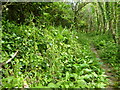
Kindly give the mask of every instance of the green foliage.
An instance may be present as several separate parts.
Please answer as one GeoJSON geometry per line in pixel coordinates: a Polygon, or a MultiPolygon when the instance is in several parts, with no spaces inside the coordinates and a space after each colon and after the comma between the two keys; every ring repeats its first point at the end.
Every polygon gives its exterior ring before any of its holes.
{"type": "Polygon", "coordinates": [[[53,2],[55,3],[51,2],[28,2],[30,3],[24,2],[19,2],[21,3],[16,2],[12,2],[10,5],[6,5],[6,3],[4,3],[2,4],[7,6],[2,10],[2,14],[6,21],[7,20],[12,21],[19,24],[24,24],[28,25],[32,23],[33,21],[38,28],[41,24],[43,28],[44,27],[48,25],[53,25],[57,26],[62,25],[64,27],[71,27],[72,22],[73,24],[72,17],[73,19],[72,15],[73,15],[71,8],[70,10],[70,5],[66,4],[67,3],[53,2]]]}
{"type": "Polygon", "coordinates": [[[11,88],[14,87],[23,87],[26,81],[29,87],[36,88],[89,88],[102,88],[106,86],[107,84],[106,85],[107,80],[103,70],[101,69],[100,68],[100,64],[99,64],[88,46],[87,42],[86,41],[86,45],[80,44],[78,41],[81,39],[82,42],[82,38],[78,36],[76,32],[74,31],[70,31],[66,28],[63,28],[60,26],[56,28],[51,26],[49,26],[44,29],[38,28],[34,26],[30,26],[22,25],[19,26],[11,23],[7,21],[3,21],[3,31],[2,46],[3,44],[2,51],[2,55],[3,59],[2,62],[7,60],[13,55],[16,50],[20,50],[17,56],[9,63],[5,65],[4,66],[2,72],[3,72],[2,83],[2,87],[6,88],[7,87],[11,88]]]}
{"type": "MultiPolygon", "coordinates": [[[[93,42],[98,51],[100,56],[102,60],[105,60],[105,62],[110,64],[111,66],[112,67],[113,67],[116,74],[116,79],[118,79],[119,81],[120,75],[120,69],[119,71],[120,64],[119,66],[120,61],[117,56],[118,46],[116,43],[115,44],[112,38],[113,37],[109,37],[111,36],[104,34],[106,35],[98,35],[91,39],[95,42],[93,42]]],[[[120,85],[116,85],[117,87],[120,85]]]]}
{"type": "MultiPolygon", "coordinates": [[[[107,76],[105,74],[104,70],[100,67],[102,63],[99,62],[100,59],[104,60],[112,66],[114,67],[114,71],[117,75],[116,76],[119,81],[120,75],[119,66],[120,68],[119,52],[119,40],[116,40],[118,44],[115,44],[110,34],[101,34],[107,32],[107,30],[111,31],[111,34],[115,34],[115,39],[119,38],[118,21],[119,17],[118,13],[118,6],[119,8],[118,2],[114,3],[106,3],[102,4],[101,2],[95,3],[77,3],[72,8],[71,3],[53,2],[48,3],[46,2],[38,2],[40,3],[32,2],[25,2],[27,3],[21,2],[20,3],[14,2],[2,2],[2,13],[3,17],[2,24],[2,60],[0,61],[0,65],[4,62],[11,58],[18,49],[18,53],[14,59],[8,63],[2,66],[2,83],[0,83],[2,88],[20,88],[29,86],[31,88],[105,88],[108,84],[107,76]],[[96,58],[95,54],[91,51],[91,43],[97,49],[101,59],[96,58]],[[94,29],[98,29],[97,31],[93,32],[94,29]],[[88,32],[84,33],[81,32],[88,32]]],[[[117,82],[115,87],[119,87],[119,82],[117,82]]]]}
{"type": "Polygon", "coordinates": [[[2,80],[3,84],[2,82],[3,86],[4,84],[3,88],[12,88],[17,87],[22,88],[24,79],[22,77],[18,77],[10,76],[11,77],[3,78],[2,80]]]}

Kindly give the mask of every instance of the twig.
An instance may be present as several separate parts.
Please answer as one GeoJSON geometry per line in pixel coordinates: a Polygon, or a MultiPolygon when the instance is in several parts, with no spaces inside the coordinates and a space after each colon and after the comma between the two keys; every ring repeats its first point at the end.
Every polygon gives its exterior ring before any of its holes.
{"type": "Polygon", "coordinates": [[[18,51],[16,51],[14,55],[13,54],[12,58],[8,59],[5,63],[6,65],[8,63],[17,55],[18,51]]]}
{"type": "Polygon", "coordinates": [[[8,63],[17,55],[18,51],[19,50],[17,50],[12,57],[13,58],[8,59],[6,62],[0,63],[0,67],[8,63]]]}

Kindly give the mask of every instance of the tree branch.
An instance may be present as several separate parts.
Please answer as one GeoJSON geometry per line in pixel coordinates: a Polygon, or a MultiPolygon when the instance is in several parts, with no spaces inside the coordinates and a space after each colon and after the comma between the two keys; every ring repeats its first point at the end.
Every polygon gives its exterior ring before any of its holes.
{"type": "Polygon", "coordinates": [[[11,62],[12,59],[17,55],[18,51],[19,50],[17,50],[12,57],[13,58],[8,59],[6,62],[0,63],[0,67],[10,62],[11,62]]]}
{"type": "Polygon", "coordinates": [[[14,55],[13,54],[12,58],[8,59],[5,63],[7,64],[8,63],[17,55],[18,51],[16,51],[14,55]]]}

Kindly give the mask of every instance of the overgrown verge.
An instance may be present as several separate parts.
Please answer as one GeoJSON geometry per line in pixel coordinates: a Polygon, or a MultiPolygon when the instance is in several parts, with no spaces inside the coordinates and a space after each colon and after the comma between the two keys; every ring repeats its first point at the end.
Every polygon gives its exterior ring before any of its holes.
{"type": "Polygon", "coordinates": [[[16,25],[9,22],[3,21],[2,32],[2,61],[1,63],[9,59],[14,53],[17,49],[19,51],[16,57],[10,62],[2,67],[2,87],[5,88],[25,87],[38,88],[104,88],[107,84],[107,80],[103,70],[100,67],[100,65],[94,56],[91,52],[91,51],[87,44],[86,45],[80,44],[79,40],[83,39],[77,35],[77,33],[68,29],[60,27],[55,28],[55,27],[50,26],[43,29],[32,26],[21,25],[21,26],[16,25]]]}
{"type": "Polygon", "coordinates": [[[113,71],[112,69],[111,72],[117,74],[113,77],[117,78],[115,79],[118,80],[116,83],[115,87],[120,87],[120,80],[119,82],[120,78],[120,68],[119,70],[120,64],[119,65],[120,61],[118,58],[117,52],[118,50],[118,46],[115,42],[114,44],[114,41],[111,36],[107,34],[104,34],[100,35],[102,34],[95,35],[95,33],[91,33],[93,34],[89,34],[89,39],[90,37],[92,41],[91,41],[93,45],[94,45],[98,52],[101,59],[103,60],[112,67],[113,67],[113,71]]]}

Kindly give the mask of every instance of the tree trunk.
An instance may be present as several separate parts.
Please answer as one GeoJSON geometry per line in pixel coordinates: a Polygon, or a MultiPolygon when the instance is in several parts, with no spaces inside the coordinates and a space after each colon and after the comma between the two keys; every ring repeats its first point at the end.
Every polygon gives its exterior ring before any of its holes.
{"type": "Polygon", "coordinates": [[[105,29],[106,25],[106,21],[105,18],[104,9],[102,5],[101,6],[101,2],[98,2],[98,4],[100,8],[102,15],[103,26],[102,29],[103,29],[103,33],[107,32],[106,31],[106,27],[105,29]]]}
{"type": "Polygon", "coordinates": [[[78,14],[81,9],[89,3],[87,2],[88,3],[83,3],[77,2],[75,6],[73,6],[74,18],[74,25],[76,30],[78,30],[79,29],[78,24],[78,19],[77,21],[78,14]]]}
{"type": "Polygon", "coordinates": [[[100,27],[99,16],[98,12],[97,11],[96,9],[96,15],[97,19],[96,17],[97,25],[97,31],[99,31],[100,27]]]}

